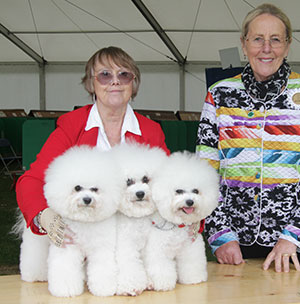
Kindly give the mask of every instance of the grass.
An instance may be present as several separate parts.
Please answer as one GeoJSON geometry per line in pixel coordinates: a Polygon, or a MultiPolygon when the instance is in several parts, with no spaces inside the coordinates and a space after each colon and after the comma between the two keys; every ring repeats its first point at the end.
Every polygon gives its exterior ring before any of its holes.
{"type": "Polygon", "coordinates": [[[11,229],[15,222],[15,218],[17,206],[17,204],[14,190],[11,190],[12,181],[9,176],[2,174],[0,176],[0,249],[0,275],[18,273],[19,256],[20,240],[17,239],[15,235],[10,234],[11,229]]]}

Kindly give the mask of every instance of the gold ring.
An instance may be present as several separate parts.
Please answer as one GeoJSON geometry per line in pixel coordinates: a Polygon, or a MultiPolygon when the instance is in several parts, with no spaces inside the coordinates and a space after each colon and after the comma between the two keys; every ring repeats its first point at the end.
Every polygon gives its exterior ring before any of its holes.
{"type": "Polygon", "coordinates": [[[283,257],[289,257],[291,255],[287,253],[283,253],[282,256],[283,257]]]}

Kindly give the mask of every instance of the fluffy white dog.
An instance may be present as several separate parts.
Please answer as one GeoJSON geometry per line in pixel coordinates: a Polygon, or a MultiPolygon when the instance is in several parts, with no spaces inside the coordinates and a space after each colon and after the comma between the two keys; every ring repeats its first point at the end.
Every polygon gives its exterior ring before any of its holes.
{"type": "Polygon", "coordinates": [[[72,147],[52,162],[46,172],[44,191],[49,207],[62,216],[63,220],[74,234],[74,244],[59,248],[48,241],[47,237],[35,236],[28,228],[24,231],[21,249],[21,257],[20,266],[23,279],[29,281],[48,279],[48,288],[52,295],[66,297],[80,295],[84,290],[85,278],[91,293],[98,296],[108,296],[116,294],[117,282],[117,266],[115,261],[116,239],[116,218],[115,214],[120,200],[120,190],[122,181],[117,167],[108,152],[102,152],[97,149],[86,146],[72,147]],[[48,256],[48,268],[45,262],[48,256]],[[48,252],[49,242],[50,247],[48,252]]]}
{"type": "Polygon", "coordinates": [[[153,148],[135,143],[128,143],[122,144],[114,148],[112,152],[116,160],[121,168],[120,173],[123,177],[123,192],[119,207],[119,211],[117,215],[117,245],[116,258],[119,271],[117,293],[119,295],[137,295],[147,288],[148,284],[148,279],[143,262],[142,253],[146,243],[148,233],[151,226],[151,220],[149,217],[157,210],[152,198],[152,189],[153,177],[160,168],[167,157],[164,151],[158,148],[153,148]]]}
{"type": "Polygon", "coordinates": [[[149,277],[150,285],[154,290],[162,290],[164,291],[174,289],[177,282],[184,284],[195,284],[207,280],[207,264],[205,252],[205,247],[202,235],[198,233],[200,221],[210,214],[217,205],[218,201],[218,175],[215,170],[204,160],[200,160],[193,154],[177,152],[171,155],[160,169],[159,173],[155,178],[153,182],[152,195],[157,207],[158,211],[153,217],[153,225],[148,240],[145,252],[145,266],[149,277]]]}

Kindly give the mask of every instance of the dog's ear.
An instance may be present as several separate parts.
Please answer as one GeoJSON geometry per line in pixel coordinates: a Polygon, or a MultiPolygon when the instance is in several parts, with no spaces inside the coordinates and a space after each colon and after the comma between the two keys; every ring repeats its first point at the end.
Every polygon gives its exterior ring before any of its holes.
{"type": "Polygon", "coordinates": [[[218,206],[219,194],[218,188],[216,187],[212,187],[203,192],[203,206],[202,210],[203,214],[203,217],[206,217],[211,214],[214,209],[218,206]]]}
{"type": "Polygon", "coordinates": [[[171,205],[172,200],[172,196],[173,196],[168,187],[163,185],[163,184],[158,181],[155,181],[152,186],[152,198],[158,210],[162,210],[161,209],[171,205]]]}

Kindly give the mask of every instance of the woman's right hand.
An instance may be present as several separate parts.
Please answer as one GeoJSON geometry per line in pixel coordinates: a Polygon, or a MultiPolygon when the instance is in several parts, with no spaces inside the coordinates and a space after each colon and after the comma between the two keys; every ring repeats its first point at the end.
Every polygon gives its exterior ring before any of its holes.
{"type": "Polygon", "coordinates": [[[66,225],[63,221],[60,215],[59,215],[50,208],[45,208],[41,213],[39,217],[39,223],[44,230],[46,231],[48,236],[53,243],[58,247],[65,247],[65,245],[70,244],[74,244],[73,238],[74,234],[66,225]]]}
{"type": "Polygon", "coordinates": [[[215,251],[215,255],[217,259],[220,264],[225,264],[238,265],[244,262],[240,248],[239,243],[236,241],[230,241],[221,246],[215,251]]]}

